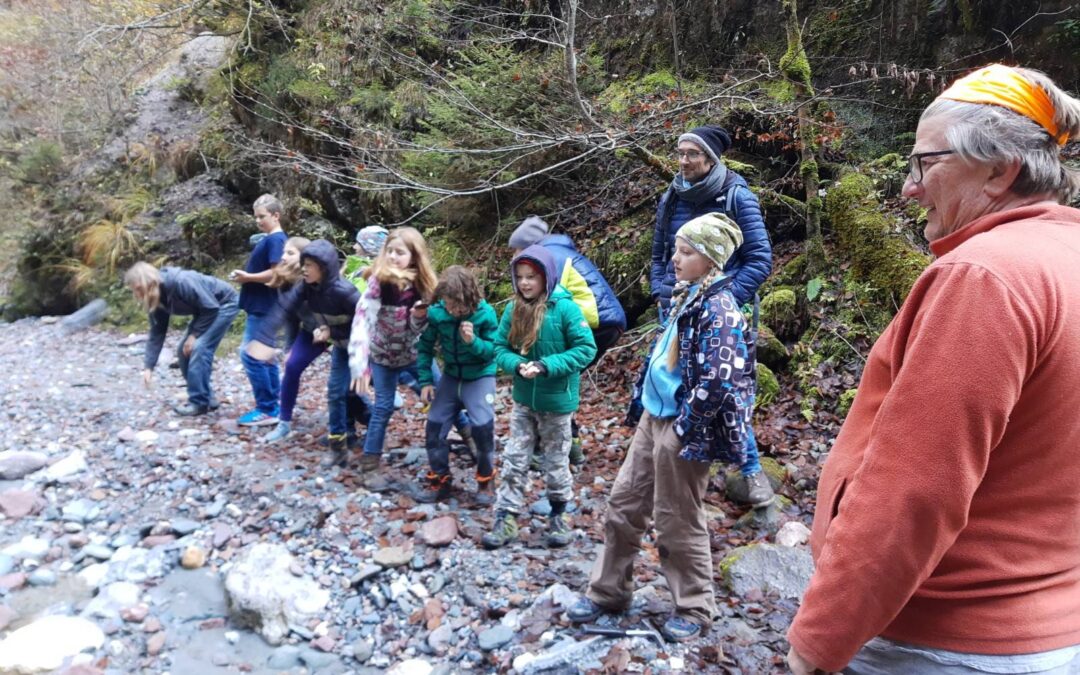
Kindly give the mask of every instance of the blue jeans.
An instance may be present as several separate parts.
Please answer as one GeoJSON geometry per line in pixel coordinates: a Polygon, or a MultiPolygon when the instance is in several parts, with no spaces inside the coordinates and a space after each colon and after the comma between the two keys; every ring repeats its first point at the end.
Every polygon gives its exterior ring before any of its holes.
{"type": "Polygon", "coordinates": [[[898,642],[878,637],[867,642],[842,672],[848,675],[885,675],[893,673],[902,673],[906,675],[977,675],[989,673],[1036,673],[1042,675],[1074,675],[1080,671],[1080,646],[1068,647],[1049,651],[1017,655],[988,655],[956,652],[898,642]]]}
{"type": "Polygon", "coordinates": [[[197,338],[190,356],[184,357],[183,346],[191,332],[191,323],[188,327],[177,350],[180,369],[187,382],[188,402],[196,406],[209,406],[213,396],[210,382],[215,352],[223,337],[238,312],[237,301],[233,301],[220,305],[217,317],[209,329],[197,338]]]}
{"type": "MultiPolygon", "coordinates": [[[[347,399],[351,379],[348,360],[349,360],[347,347],[334,345],[331,352],[331,365],[327,387],[327,392],[329,411],[329,433],[333,435],[345,434],[348,429],[347,399]]],[[[391,409],[393,403],[391,393],[391,409]]]]}
{"type": "Polygon", "coordinates": [[[256,403],[256,409],[267,415],[277,416],[279,411],[280,379],[279,367],[276,360],[268,361],[261,361],[247,354],[246,346],[258,334],[260,325],[267,318],[261,315],[247,314],[244,333],[240,349],[241,360],[252,388],[256,403]]]}
{"type": "Polygon", "coordinates": [[[740,471],[743,476],[749,476],[760,472],[762,469],[759,459],[759,453],[753,429],[752,426],[749,430],[746,449],[746,459],[740,467],[740,471]]]}
{"type": "MultiPolygon", "coordinates": [[[[399,383],[405,383],[418,394],[421,389],[418,379],[418,370],[416,362],[397,368],[384,366],[372,361],[370,365],[371,369],[371,381],[375,397],[371,412],[364,444],[364,454],[377,456],[381,456],[387,427],[394,410],[394,396],[399,383]]],[[[461,411],[453,425],[460,431],[470,423],[465,411],[461,411]]],[[[436,383],[441,376],[437,367],[433,362],[432,368],[436,383]]]]}

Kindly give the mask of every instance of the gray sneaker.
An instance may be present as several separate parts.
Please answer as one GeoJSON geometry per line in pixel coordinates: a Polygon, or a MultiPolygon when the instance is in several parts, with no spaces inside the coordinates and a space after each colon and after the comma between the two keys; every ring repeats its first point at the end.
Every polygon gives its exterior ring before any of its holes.
{"type": "Polygon", "coordinates": [[[562,514],[552,515],[549,520],[546,541],[547,546],[553,548],[560,548],[568,545],[572,536],[572,531],[564,513],[562,514]]]}

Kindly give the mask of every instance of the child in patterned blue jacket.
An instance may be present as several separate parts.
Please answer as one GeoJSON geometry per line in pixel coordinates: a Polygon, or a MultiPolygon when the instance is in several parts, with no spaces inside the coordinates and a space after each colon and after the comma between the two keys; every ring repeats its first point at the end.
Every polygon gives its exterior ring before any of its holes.
{"type": "Polygon", "coordinates": [[[654,344],[637,386],[628,421],[636,424],[636,432],[608,499],[603,552],[594,566],[588,592],[567,611],[571,621],[593,621],[602,613],[626,610],[632,598],[633,567],[650,514],[654,520],[656,549],[676,608],[661,630],[667,639],[678,642],[693,639],[707,629],[715,613],[710,542],[703,502],[712,461],[739,463],[744,459],[753,407],[755,355],[744,318],[731,291],[731,279],[723,274],[724,262],[743,241],[739,227],[724,214],[710,213],[688,222],[678,231],[674,261],[678,281],[668,322],[654,344]]]}

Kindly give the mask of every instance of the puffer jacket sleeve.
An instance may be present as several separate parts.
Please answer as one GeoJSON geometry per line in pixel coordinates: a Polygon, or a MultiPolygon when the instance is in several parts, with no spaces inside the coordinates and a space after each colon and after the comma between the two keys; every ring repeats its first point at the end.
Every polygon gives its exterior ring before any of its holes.
{"type": "Polygon", "coordinates": [[[465,346],[474,356],[486,362],[494,361],[495,355],[494,348],[499,326],[494,308],[487,304],[483,304],[478,322],[474,322],[474,339],[472,344],[465,346]]]}
{"type": "Polygon", "coordinates": [[[556,306],[558,313],[557,319],[560,323],[560,328],[568,344],[567,350],[561,353],[544,356],[540,360],[547,371],[546,377],[563,377],[580,372],[592,361],[596,354],[595,339],[579,307],[570,299],[557,300],[556,306]]]}
{"type": "Polygon", "coordinates": [[[505,372],[516,376],[518,366],[529,360],[517,353],[509,344],[509,335],[511,327],[513,305],[512,301],[503,312],[494,341],[494,355],[497,366],[505,372]]]}
{"type": "Polygon", "coordinates": [[[752,300],[758,289],[772,271],[772,249],[759,201],[756,195],[745,187],[740,187],[733,195],[736,205],[737,222],[743,234],[743,243],[733,256],[734,261],[726,266],[733,274],[732,291],[738,304],[743,305],[752,300]]]}
{"type": "Polygon", "coordinates": [[[725,426],[724,432],[732,447],[729,456],[744,453],[748,427],[746,410],[735,410],[738,392],[742,389],[747,353],[744,343],[745,321],[731,294],[724,292],[706,298],[695,321],[696,352],[686,356],[691,362],[690,367],[696,374],[695,382],[685,382],[688,388],[675,421],[674,430],[683,443],[683,450],[680,454],[683,458],[703,460],[714,459],[711,438],[718,413],[725,426]]]}
{"type": "Polygon", "coordinates": [[[381,303],[378,295],[379,283],[371,283],[362,295],[356,305],[348,346],[350,371],[353,380],[367,376],[370,371],[370,355],[371,325],[377,315],[381,303]]]}
{"type": "Polygon", "coordinates": [[[429,320],[427,326],[417,341],[417,361],[418,381],[421,386],[425,386],[434,384],[432,365],[439,334],[438,324],[429,320]]]}
{"type": "Polygon", "coordinates": [[[672,197],[670,188],[660,199],[658,204],[654,226],[653,240],[651,252],[650,285],[650,294],[655,303],[660,297],[662,283],[666,274],[668,262],[667,258],[668,248],[667,244],[668,236],[664,222],[664,215],[668,200],[672,197]]]}

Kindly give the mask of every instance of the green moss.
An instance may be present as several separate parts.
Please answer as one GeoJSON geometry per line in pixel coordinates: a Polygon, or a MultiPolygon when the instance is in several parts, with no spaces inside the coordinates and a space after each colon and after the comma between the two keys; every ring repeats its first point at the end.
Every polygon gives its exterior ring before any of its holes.
{"type": "Polygon", "coordinates": [[[829,191],[826,198],[826,212],[842,246],[851,259],[850,271],[856,281],[867,281],[877,293],[881,302],[900,304],[920,274],[930,262],[929,258],[909,245],[904,239],[893,234],[899,228],[895,220],[882,211],[873,179],[866,175],[852,172],[843,177],[829,191]]]}
{"type": "Polygon", "coordinates": [[[786,287],[780,287],[775,289],[762,299],[760,305],[761,320],[770,327],[778,330],[783,327],[789,326],[798,319],[797,298],[793,289],[786,287]]]}
{"type": "Polygon", "coordinates": [[[836,414],[841,418],[846,417],[853,403],[858,389],[847,389],[842,393],[837,402],[837,407],[836,414]]]}
{"type": "Polygon", "coordinates": [[[768,406],[774,401],[780,390],[780,385],[774,373],[763,363],[757,363],[757,394],[755,400],[755,408],[763,408],[768,406]]]}
{"type": "Polygon", "coordinates": [[[325,103],[333,100],[337,97],[335,90],[327,84],[308,80],[300,79],[290,83],[287,90],[294,96],[305,101],[312,103],[325,103]]]}
{"type": "Polygon", "coordinates": [[[759,324],[758,330],[757,351],[756,355],[759,366],[764,365],[768,367],[770,371],[783,369],[790,359],[790,353],[781,341],[777,339],[770,328],[764,324],[759,324]]]}
{"type": "Polygon", "coordinates": [[[761,176],[762,172],[759,168],[752,164],[740,162],[729,157],[725,156],[723,160],[724,165],[729,169],[749,179],[761,176]]]}

